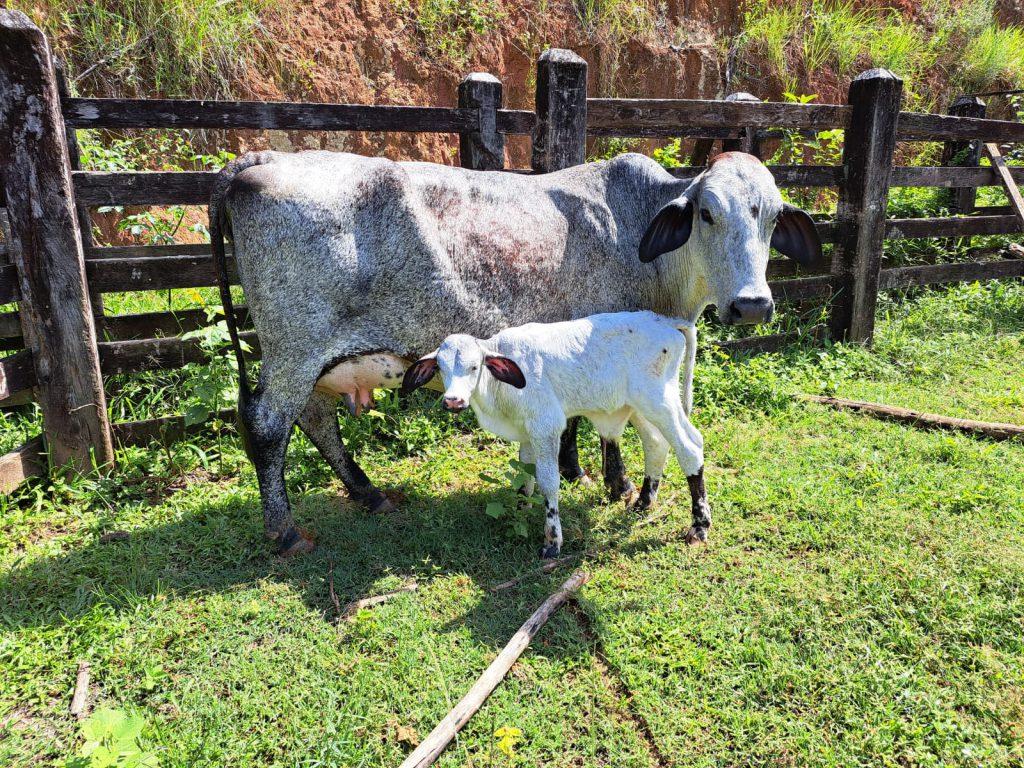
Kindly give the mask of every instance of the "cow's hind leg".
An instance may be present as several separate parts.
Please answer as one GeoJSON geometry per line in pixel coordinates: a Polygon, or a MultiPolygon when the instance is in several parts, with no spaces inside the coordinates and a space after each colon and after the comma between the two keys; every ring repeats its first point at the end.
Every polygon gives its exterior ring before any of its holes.
{"type": "Polygon", "coordinates": [[[271,364],[264,360],[260,386],[240,404],[239,409],[247,451],[255,467],[262,501],[265,531],[268,538],[276,542],[280,554],[287,556],[310,552],[315,546],[314,539],[309,533],[295,526],[286,490],[284,474],[286,453],[293,426],[312,388],[314,377],[309,377],[308,388],[301,386],[301,377],[276,377],[270,372],[271,364]]]}
{"type": "Polygon", "coordinates": [[[605,485],[612,501],[622,500],[629,502],[636,492],[635,486],[627,476],[622,458],[618,440],[614,440],[602,438],[601,442],[602,454],[602,471],[605,485]]]}
{"type": "Polygon", "coordinates": [[[338,420],[338,400],[332,395],[318,390],[314,390],[298,420],[299,426],[320,452],[344,485],[352,498],[362,504],[372,513],[383,513],[393,510],[393,506],[384,493],[375,487],[344,445],[341,437],[338,420]]]}

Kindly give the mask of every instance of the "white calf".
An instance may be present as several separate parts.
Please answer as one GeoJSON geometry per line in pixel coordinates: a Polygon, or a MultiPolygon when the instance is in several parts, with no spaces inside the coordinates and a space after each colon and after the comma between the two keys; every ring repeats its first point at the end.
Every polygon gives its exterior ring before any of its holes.
{"type": "Polygon", "coordinates": [[[527,325],[507,329],[484,341],[464,334],[449,335],[435,352],[420,359],[406,371],[401,391],[409,392],[428,383],[439,369],[445,384],[444,404],[452,412],[472,407],[481,426],[501,437],[520,443],[520,461],[536,465],[536,482],[547,506],[543,557],[555,557],[561,549],[562,536],[558,510],[558,441],[569,417],[584,416],[594,424],[603,439],[618,441],[628,420],[641,436],[645,455],[645,483],[635,507],[643,510],[654,502],[670,447],[687,477],[691,494],[693,525],[686,537],[689,544],[706,540],[711,521],[703,480],[703,438],[687,418],[692,405],[692,378],[697,336],[692,323],[647,312],[599,314],[575,321],[527,325]],[[680,367],[685,363],[682,403],[680,397],[680,367]]]}

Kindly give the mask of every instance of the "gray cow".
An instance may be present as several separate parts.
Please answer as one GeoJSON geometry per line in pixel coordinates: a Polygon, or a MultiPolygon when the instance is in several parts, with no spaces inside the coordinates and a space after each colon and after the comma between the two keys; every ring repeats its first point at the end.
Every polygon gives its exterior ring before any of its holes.
{"type": "MultiPolygon", "coordinates": [[[[210,204],[211,238],[220,273],[221,291],[240,369],[240,415],[246,447],[258,475],[266,533],[286,556],[312,550],[313,538],[294,524],[284,483],[285,453],[293,426],[297,421],[355,498],[374,511],[390,505],[345,449],[338,428],[337,401],[343,396],[355,411],[367,404],[374,387],[398,387],[407,366],[457,331],[485,339],[505,327],[531,322],[554,322],[603,312],[644,309],[693,320],[713,302],[723,323],[767,322],[774,308],[766,277],[769,245],[806,265],[821,260],[820,242],[808,214],[783,203],[770,172],[754,156],[725,153],[695,180],[677,180],[647,156],[631,154],[538,176],[476,170],[325,152],[247,154],[229,164],[219,176],[210,204]],[[227,286],[223,234],[232,238],[240,278],[263,353],[258,386],[249,390],[227,286]]],[[[613,486],[627,482],[614,444],[605,468],[613,486]]]]}

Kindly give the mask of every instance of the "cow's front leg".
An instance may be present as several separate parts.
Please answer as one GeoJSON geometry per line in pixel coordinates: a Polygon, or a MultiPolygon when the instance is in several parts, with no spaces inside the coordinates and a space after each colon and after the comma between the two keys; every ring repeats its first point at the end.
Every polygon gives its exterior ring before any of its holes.
{"type": "Polygon", "coordinates": [[[631,501],[636,492],[635,486],[629,478],[626,473],[618,441],[602,438],[601,442],[602,454],[602,469],[605,485],[612,501],[631,501]]]}
{"type": "Polygon", "coordinates": [[[537,487],[545,501],[545,542],[540,553],[541,558],[547,559],[557,557],[560,552],[563,539],[558,506],[559,484],[560,480],[557,457],[558,445],[558,437],[554,436],[546,440],[533,440],[536,452],[536,477],[537,487]]]}
{"type": "Polygon", "coordinates": [[[704,481],[703,463],[699,469],[694,475],[686,476],[691,496],[691,505],[692,525],[685,538],[688,544],[706,543],[711,522],[711,508],[708,501],[704,481]]]}

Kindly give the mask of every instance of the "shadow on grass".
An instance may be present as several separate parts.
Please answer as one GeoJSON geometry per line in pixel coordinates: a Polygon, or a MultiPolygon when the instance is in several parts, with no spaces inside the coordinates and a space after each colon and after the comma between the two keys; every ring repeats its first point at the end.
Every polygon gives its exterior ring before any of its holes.
{"type": "MultiPolygon", "coordinates": [[[[99,536],[74,550],[31,560],[0,577],[0,601],[5,605],[1,620],[10,629],[55,626],[79,619],[98,607],[122,614],[160,594],[183,596],[234,591],[268,580],[291,585],[309,607],[331,620],[335,614],[326,580],[330,562],[334,563],[334,589],[341,604],[392,588],[383,579],[394,576],[424,581],[444,575],[463,575],[483,588],[538,568],[543,515],[531,521],[529,536],[523,540],[484,513],[487,502],[495,499],[493,490],[465,491],[427,495],[399,487],[405,498],[397,512],[374,517],[331,489],[296,495],[296,519],[316,532],[319,546],[311,555],[286,560],[273,555],[263,537],[258,500],[254,490],[193,505],[171,521],[135,530],[126,539],[103,542],[99,536]]],[[[460,622],[479,640],[497,647],[504,644],[550,587],[550,581],[563,578],[567,569],[545,579],[535,579],[514,590],[486,595],[460,622]]],[[[598,502],[596,489],[579,502],[565,499],[562,518],[567,531],[566,555],[586,549],[591,536],[590,508],[598,502]]]]}

